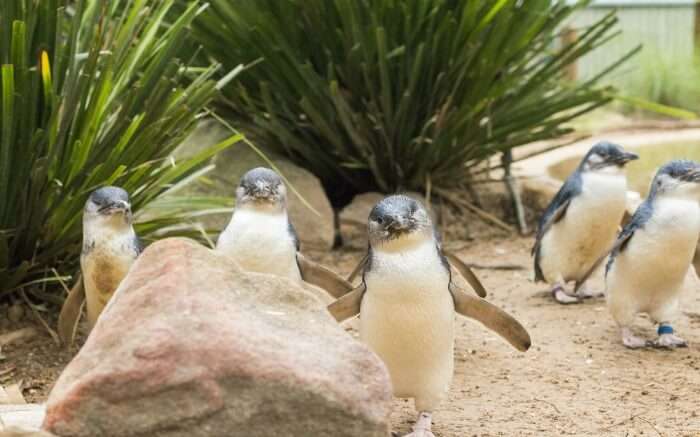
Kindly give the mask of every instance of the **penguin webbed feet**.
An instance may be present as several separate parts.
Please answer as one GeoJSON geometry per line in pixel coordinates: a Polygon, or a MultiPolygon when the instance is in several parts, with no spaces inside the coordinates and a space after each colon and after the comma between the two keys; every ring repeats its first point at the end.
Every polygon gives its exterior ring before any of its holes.
{"type": "Polygon", "coordinates": [[[552,296],[556,302],[565,305],[576,304],[581,303],[584,301],[578,296],[570,293],[566,291],[563,285],[559,284],[555,284],[551,290],[552,296]]]}
{"type": "Polygon", "coordinates": [[[582,283],[584,284],[576,284],[575,290],[575,294],[578,298],[582,299],[603,298],[605,297],[605,293],[603,292],[588,289],[587,282],[582,283]]]}
{"type": "Polygon", "coordinates": [[[604,297],[604,293],[591,291],[587,289],[586,284],[576,285],[574,293],[568,292],[563,284],[557,283],[552,287],[551,292],[554,300],[561,304],[567,305],[568,304],[576,304],[581,303],[585,300],[593,298],[597,298],[604,297]]]}
{"type": "Polygon", "coordinates": [[[653,347],[661,349],[685,348],[688,346],[687,341],[680,337],[673,334],[667,334],[659,336],[655,341],[651,342],[653,347]]]}
{"type": "Polygon", "coordinates": [[[428,430],[421,429],[413,431],[409,434],[407,434],[403,437],[435,437],[435,435],[430,431],[428,430]]]}
{"type": "Polygon", "coordinates": [[[658,335],[657,339],[652,342],[652,347],[663,349],[684,348],[688,346],[687,341],[680,337],[675,334],[673,328],[668,324],[663,323],[659,325],[657,331],[658,335]]]}
{"type": "Polygon", "coordinates": [[[647,340],[637,336],[635,336],[629,328],[622,328],[622,342],[624,346],[630,349],[639,349],[646,348],[667,349],[684,348],[688,346],[686,340],[674,334],[672,326],[663,324],[659,326],[657,339],[653,340],[647,340]]]}
{"type": "Polygon", "coordinates": [[[432,414],[427,412],[420,412],[418,419],[413,427],[413,432],[405,435],[404,437],[436,437],[431,431],[432,421],[432,414]]]}
{"type": "Polygon", "coordinates": [[[651,347],[653,342],[640,337],[633,334],[629,328],[622,328],[621,334],[622,336],[622,342],[624,346],[630,349],[640,349],[644,348],[651,347]]]}

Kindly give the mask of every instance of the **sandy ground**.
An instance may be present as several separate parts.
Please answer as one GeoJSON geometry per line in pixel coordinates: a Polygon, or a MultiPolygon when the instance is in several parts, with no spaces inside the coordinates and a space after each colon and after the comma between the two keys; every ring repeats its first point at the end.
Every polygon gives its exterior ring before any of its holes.
{"type": "MultiPolygon", "coordinates": [[[[485,264],[519,264],[527,269],[519,271],[477,270],[478,274],[489,291],[488,299],[515,315],[530,331],[534,346],[526,353],[520,353],[479,325],[462,318],[458,320],[458,337],[456,343],[456,372],[449,398],[434,415],[434,432],[438,437],[457,436],[700,436],[700,418],[696,413],[700,399],[700,299],[698,280],[690,275],[684,295],[683,313],[675,327],[690,343],[690,348],[673,351],[650,350],[630,351],[622,346],[615,326],[601,299],[574,306],[561,306],[552,301],[544,286],[530,282],[529,239],[491,239],[486,241],[454,244],[465,247],[458,252],[465,260],[485,264]]],[[[59,352],[48,336],[42,336],[23,345],[5,347],[0,363],[0,384],[6,385],[22,380],[25,394],[29,401],[42,401],[62,368],[70,358],[72,352],[59,352]],[[1,373],[13,367],[13,371],[1,373]]],[[[360,246],[343,251],[325,254],[310,252],[311,256],[347,274],[362,254],[360,246]]],[[[415,416],[411,400],[396,400],[392,419],[394,431],[403,434],[409,431],[415,416]]],[[[637,325],[639,332],[652,337],[655,331],[647,319],[640,317],[637,325]]],[[[598,274],[595,285],[602,289],[602,278],[598,274]]]]}

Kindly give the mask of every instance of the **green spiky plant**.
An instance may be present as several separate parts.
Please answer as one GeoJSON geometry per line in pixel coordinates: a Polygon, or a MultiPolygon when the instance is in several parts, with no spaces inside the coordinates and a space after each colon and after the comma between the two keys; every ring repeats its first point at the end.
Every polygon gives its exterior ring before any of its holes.
{"type": "MultiPolygon", "coordinates": [[[[195,36],[211,57],[231,69],[242,63],[249,68],[223,90],[223,112],[247,123],[262,143],[281,152],[320,177],[335,206],[340,206],[356,193],[368,190],[392,191],[452,187],[466,178],[468,172],[494,155],[529,142],[557,137],[570,131],[564,123],[611,100],[611,89],[597,86],[596,79],[574,84],[561,79],[568,66],[615,35],[616,16],[611,13],[587,29],[582,29],[577,40],[563,47],[557,47],[563,22],[588,1],[574,5],[552,0],[508,0],[488,1],[466,0],[258,0],[254,1],[210,0],[211,7],[194,21],[195,36]]],[[[624,60],[611,61],[610,70],[624,60]]]]}
{"type": "MultiPolygon", "coordinates": [[[[162,197],[172,193],[205,171],[208,158],[237,141],[239,137],[232,137],[193,156],[180,159],[171,158],[171,153],[195,127],[196,120],[217,92],[217,82],[212,79],[216,67],[200,69],[193,73],[187,68],[187,60],[176,59],[192,21],[204,8],[194,0],[172,23],[165,23],[164,18],[173,4],[172,0],[118,0],[106,2],[98,0],[3,0],[0,14],[0,297],[31,284],[49,281],[71,274],[76,270],[81,242],[81,212],[89,193],[101,185],[119,185],[131,193],[134,210],[138,213],[150,209],[149,218],[137,222],[137,232],[148,239],[158,232],[168,235],[167,227],[187,220],[190,213],[222,204],[226,199],[162,197]],[[185,74],[191,74],[187,87],[180,85],[185,74]]],[[[60,301],[60,293],[43,295],[60,301]]],[[[178,228],[173,232],[186,233],[187,229],[178,228]]]]}

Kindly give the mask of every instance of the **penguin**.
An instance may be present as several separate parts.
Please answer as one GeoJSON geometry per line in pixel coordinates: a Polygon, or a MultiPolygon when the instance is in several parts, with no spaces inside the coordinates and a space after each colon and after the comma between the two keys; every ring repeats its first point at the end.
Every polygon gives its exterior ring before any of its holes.
{"type": "Polygon", "coordinates": [[[585,282],[597,266],[596,261],[612,247],[625,212],[627,192],[625,166],[628,162],[638,159],[638,154],[624,151],[619,145],[607,142],[600,142],[592,147],[575,170],[567,179],[546,209],[539,222],[535,243],[531,253],[534,258],[535,282],[543,281],[552,285],[551,292],[556,301],[563,304],[580,303],[584,298],[596,295],[585,290],[585,282]],[[565,288],[568,281],[576,281],[574,294],[570,294],[565,288]]]}
{"type": "Polygon", "coordinates": [[[700,233],[700,164],[686,160],[674,160],[659,169],[652,182],[648,196],[638,208],[632,218],[617,238],[606,267],[606,292],[608,309],[620,329],[623,345],[632,349],[650,346],[665,348],[686,347],[687,342],[675,334],[671,324],[678,315],[679,297],[684,279],[691,265],[700,233]],[[636,314],[645,312],[658,324],[657,337],[654,341],[648,341],[633,334],[630,329],[636,314]]]}
{"type": "Polygon", "coordinates": [[[360,314],[359,327],[360,337],[385,363],[390,375],[395,396],[413,398],[419,415],[410,437],[431,437],[432,414],[447,395],[453,375],[454,365],[455,312],[477,320],[503,337],[521,352],[530,348],[530,337],[524,327],[511,316],[481,298],[467,293],[452,280],[451,269],[427,210],[418,201],[402,195],[393,195],[384,199],[374,206],[368,218],[369,250],[361,270],[362,280],[359,286],[330,305],[328,310],[339,322],[360,314]]]}
{"type": "Polygon", "coordinates": [[[236,190],[236,205],[230,221],[218,238],[215,250],[231,257],[246,271],[271,274],[297,281],[304,281],[320,287],[336,298],[352,290],[352,285],[328,269],[311,261],[300,252],[300,241],[287,213],[287,190],[282,178],[273,170],[263,167],[257,167],[244,174],[236,190]]]}
{"type": "Polygon", "coordinates": [[[88,324],[92,327],[119,285],[142,250],[142,245],[133,228],[131,207],[128,193],[120,187],[107,186],[94,191],[89,197],[85,205],[83,215],[83,243],[80,259],[81,271],[85,294],[88,324]]]}

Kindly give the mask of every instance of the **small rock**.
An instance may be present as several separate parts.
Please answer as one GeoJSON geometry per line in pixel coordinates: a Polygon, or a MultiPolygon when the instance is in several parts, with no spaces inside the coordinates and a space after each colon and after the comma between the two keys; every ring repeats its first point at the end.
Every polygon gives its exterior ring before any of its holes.
{"type": "Polygon", "coordinates": [[[252,437],[275,436],[354,436],[387,436],[392,399],[390,379],[383,363],[366,346],[351,338],[327,312],[324,304],[305,286],[276,276],[242,272],[230,260],[187,239],[165,239],[148,247],[131,269],[102,314],[82,349],[61,375],[50,394],[43,428],[60,436],[243,436],[252,437]]]}

